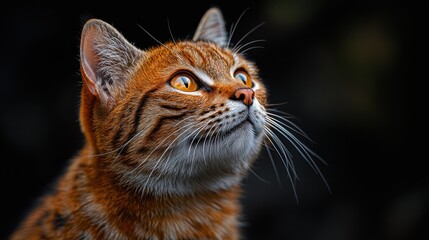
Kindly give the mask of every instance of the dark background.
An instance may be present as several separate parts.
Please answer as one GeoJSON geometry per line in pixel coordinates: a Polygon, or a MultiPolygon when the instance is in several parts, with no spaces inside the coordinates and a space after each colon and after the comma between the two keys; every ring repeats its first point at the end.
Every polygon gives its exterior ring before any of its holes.
{"type": "Polygon", "coordinates": [[[253,171],[270,183],[266,183],[252,174],[244,181],[243,205],[244,235],[246,239],[313,239],[317,240],[368,239],[429,239],[429,234],[426,230],[429,219],[429,177],[424,163],[427,159],[424,146],[423,121],[424,108],[416,105],[423,102],[417,92],[424,80],[411,71],[415,66],[415,39],[412,34],[413,18],[410,7],[399,1],[380,2],[376,1],[261,0],[244,2],[220,1],[177,1],[173,4],[159,1],[139,6],[118,2],[113,5],[104,4],[96,6],[74,4],[48,7],[32,6],[2,10],[1,19],[0,60],[0,105],[1,172],[0,239],[6,239],[38,197],[58,176],[83,143],[78,120],[79,95],[81,86],[78,57],[80,32],[85,20],[91,17],[103,19],[118,28],[126,38],[142,49],[157,44],[136,25],[141,25],[162,42],[170,40],[167,18],[176,39],[191,38],[203,13],[211,6],[220,6],[229,27],[245,9],[249,8],[238,26],[233,38],[234,43],[260,22],[267,22],[243,41],[265,39],[264,43],[255,44],[265,48],[247,51],[247,56],[257,64],[269,90],[271,103],[287,103],[274,107],[297,117],[293,121],[305,130],[316,143],[301,139],[328,162],[328,166],[319,164],[332,190],[330,194],[321,178],[292,150],[300,180],[296,185],[299,204],[295,198],[287,174],[279,159],[275,158],[281,181],[277,182],[272,165],[264,150],[253,171]]]}

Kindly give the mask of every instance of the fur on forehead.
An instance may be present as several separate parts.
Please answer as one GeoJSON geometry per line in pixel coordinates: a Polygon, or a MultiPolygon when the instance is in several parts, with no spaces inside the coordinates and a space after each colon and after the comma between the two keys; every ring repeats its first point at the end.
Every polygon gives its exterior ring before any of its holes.
{"type": "Polygon", "coordinates": [[[221,73],[229,75],[231,69],[243,67],[256,77],[258,71],[255,65],[250,61],[244,58],[241,54],[233,52],[229,49],[223,48],[213,43],[199,41],[201,42],[182,41],[184,42],[167,43],[163,46],[152,47],[145,51],[145,58],[141,60],[141,62],[137,72],[143,73],[143,74],[155,71],[157,75],[152,74],[144,79],[163,79],[167,78],[173,73],[178,70],[190,70],[197,69],[203,71],[211,77],[215,77],[221,73]]]}

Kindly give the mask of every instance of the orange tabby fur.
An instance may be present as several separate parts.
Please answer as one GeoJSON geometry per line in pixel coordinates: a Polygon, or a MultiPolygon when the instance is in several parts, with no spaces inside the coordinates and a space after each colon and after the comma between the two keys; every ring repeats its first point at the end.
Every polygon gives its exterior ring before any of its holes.
{"type": "MultiPolygon", "coordinates": [[[[84,83],[81,95],[80,122],[86,139],[86,145],[74,159],[64,175],[59,179],[54,192],[46,195],[15,232],[11,239],[238,239],[240,206],[238,200],[240,193],[240,180],[256,157],[260,147],[259,142],[250,144],[252,149],[245,161],[239,155],[232,155],[222,163],[211,162],[201,163],[194,170],[192,162],[183,161],[184,167],[177,163],[170,168],[162,165],[165,158],[174,158],[176,153],[167,152],[171,142],[180,138],[180,126],[207,123],[201,134],[213,134],[224,126],[218,122],[224,122],[227,116],[232,120],[224,125],[233,124],[237,114],[227,101],[243,104],[240,99],[232,99],[236,90],[247,87],[232,77],[230,69],[245,69],[257,85],[254,91],[254,105],[260,106],[262,119],[266,98],[266,91],[258,78],[255,66],[238,53],[202,38],[195,41],[173,42],[147,50],[130,65],[121,82],[107,90],[97,83],[82,63],[81,70],[84,83]],[[195,94],[186,94],[174,89],[167,82],[179,71],[185,70],[194,73],[196,69],[213,82],[207,90],[201,89],[195,94]],[[141,175],[165,181],[165,185],[151,185],[152,181],[139,181],[141,175]],[[231,179],[217,185],[218,176],[231,179]],[[177,172],[178,176],[166,176],[169,171],[177,172]],[[188,188],[188,180],[194,182],[188,188]],[[204,164],[211,165],[206,170],[204,164]]],[[[91,20],[86,24],[82,37],[85,42],[85,30],[102,29],[91,33],[97,35],[104,29],[100,20],[91,20]]],[[[221,14],[215,9],[210,9],[209,14],[221,14]]],[[[89,61],[101,61],[95,54],[89,61]]],[[[250,147],[243,143],[243,149],[250,147]]],[[[190,158],[196,153],[191,151],[190,158]]],[[[80,47],[85,48],[85,43],[80,47]]]]}

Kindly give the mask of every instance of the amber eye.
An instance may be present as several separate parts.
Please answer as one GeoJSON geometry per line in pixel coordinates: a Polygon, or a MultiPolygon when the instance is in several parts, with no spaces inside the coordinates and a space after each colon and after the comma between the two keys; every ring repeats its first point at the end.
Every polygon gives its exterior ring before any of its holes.
{"type": "Polygon", "coordinates": [[[174,76],[170,82],[170,85],[175,88],[182,91],[189,92],[195,91],[198,90],[198,86],[199,87],[197,83],[192,76],[191,76],[187,74],[179,74],[175,76],[174,76]]]}
{"type": "Polygon", "coordinates": [[[247,86],[249,87],[253,87],[254,86],[251,78],[247,72],[243,70],[237,70],[234,75],[235,79],[236,79],[242,82],[247,86]]]}

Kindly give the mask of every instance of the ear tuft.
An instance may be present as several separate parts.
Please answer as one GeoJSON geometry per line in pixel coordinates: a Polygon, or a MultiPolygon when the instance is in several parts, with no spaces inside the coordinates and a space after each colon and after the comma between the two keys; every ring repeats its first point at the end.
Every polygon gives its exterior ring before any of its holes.
{"type": "Polygon", "coordinates": [[[113,97],[115,93],[123,87],[126,80],[130,77],[138,60],[143,56],[143,52],[135,47],[130,43],[114,28],[110,25],[98,19],[91,19],[84,25],[81,37],[80,53],[81,69],[84,81],[89,90],[93,95],[98,97],[105,106],[111,105],[114,101],[113,97]]]}
{"type": "Polygon", "coordinates": [[[227,41],[227,33],[225,29],[225,23],[221,11],[217,8],[210,8],[205,14],[202,18],[194,35],[193,40],[194,41],[202,40],[205,41],[213,42],[223,47],[226,47],[227,41]]]}

